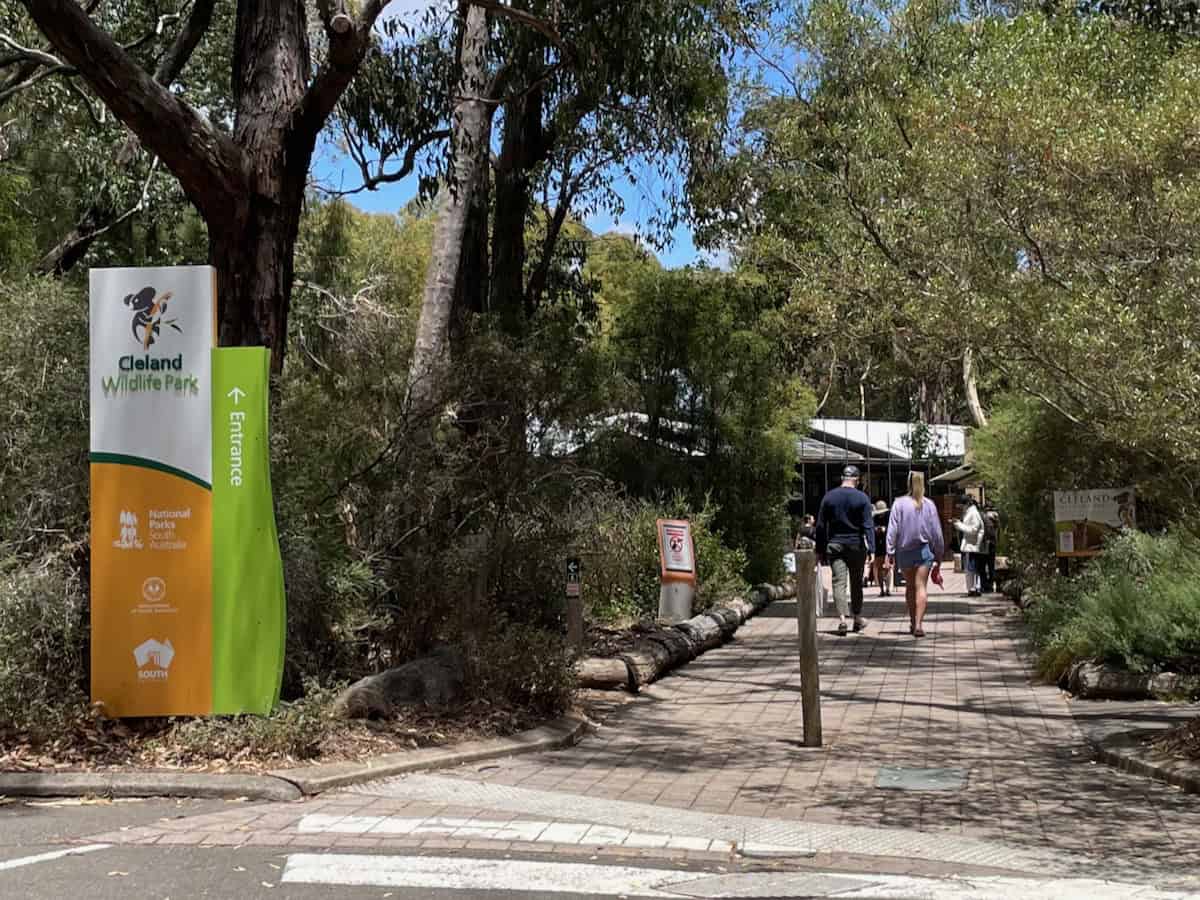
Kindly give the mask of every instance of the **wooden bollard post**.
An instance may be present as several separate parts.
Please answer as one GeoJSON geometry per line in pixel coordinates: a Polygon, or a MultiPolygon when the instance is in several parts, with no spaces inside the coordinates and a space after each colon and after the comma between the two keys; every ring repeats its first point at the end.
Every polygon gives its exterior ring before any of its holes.
{"type": "Polygon", "coordinates": [[[796,551],[797,615],[803,725],[803,742],[806,747],[822,747],[822,733],[820,703],[820,689],[817,646],[817,608],[820,591],[819,576],[816,566],[816,555],[815,546],[811,540],[803,539],[796,551]]]}

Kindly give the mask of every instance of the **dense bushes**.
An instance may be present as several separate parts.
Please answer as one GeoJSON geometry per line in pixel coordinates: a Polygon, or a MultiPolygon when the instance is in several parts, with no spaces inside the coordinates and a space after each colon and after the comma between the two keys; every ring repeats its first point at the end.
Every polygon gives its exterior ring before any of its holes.
{"type": "Polygon", "coordinates": [[[997,401],[988,426],[972,433],[975,464],[1002,513],[1004,550],[1025,565],[1049,566],[1055,547],[1053,503],[1053,491],[1133,485],[1137,492],[1138,528],[1149,531],[1163,530],[1171,521],[1186,521],[1194,514],[1191,485],[1180,486],[1185,473],[1166,472],[1157,461],[1129,447],[1101,443],[1094,433],[1074,423],[1036,399],[1011,393],[997,401]]]}
{"type": "MultiPolygon", "coordinates": [[[[589,614],[598,621],[622,622],[656,612],[658,601],[656,517],[691,518],[697,547],[700,608],[744,587],[747,573],[767,578],[778,564],[783,509],[796,409],[775,407],[792,386],[771,380],[769,349],[749,322],[742,324],[738,370],[720,374],[721,348],[689,349],[694,378],[714,400],[694,420],[710,451],[683,481],[623,483],[596,458],[544,448],[530,432],[540,424],[566,434],[612,409],[614,363],[585,304],[562,301],[539,311],[526,335],[505,335],[482,315],[455,337],[456,364],[437,407],[417,416],[408,408],[407,377],[429,222],[419,217],[364,217],[334,206],[316,206],[301,232],[287,365],[272,387],[272,474],[288,598],[283,708],[269,721],[175,726],[170,741],[223,755],[228,741],[247,740],[265,754],[310,755],[328,726],[318,711],[334,685],[414,658],[443,643],[466,645],[472,698],[543,714],[563,708],[572,683],[563,632],[563,563],[568,556],[583,557],[589,614]],[[720,505],[707,499],[707,483],[720,484],[720,505]]],[[[0,612],[0,728],[44,736],[86,711],[89,623],[87,524],[87,291],[80,282],[27,279],[0,285],[0,612]]],[[[761,301],[724,284],[721,300],[753,319],[761,301]]],[[[679,302],[701,315],[705,294],[678,286],[679,302]]],[[[637,362],[626,353],[622,362],[632,379],[637,362]]]]}
{"type": "Polygon", "coordinates": [[[710,502],[699,510],[690,510],[681,494],[663,504],[600,493],[576,510],[579,554],[583,563],[583,594],[588,617],[601,623],[613,624],[657,614],[660,582],[656,527],[656,518],[689,518],[696,547],[698,574],[697,610],[703,609],[745,588],[746,557],[742,551],[727,547],[713,527],[716,510],[710,502]]]}
{"type": "Polygon", "coordinates": [[[1157,537],[1134,531],[1114,537],[1107,545],[1104,554],[1089,562],[1075,578],[1046,577],[1031,588],[1035,599],[1027,614],[1042,674],[1056,680],[1076,661],[1095,658],[1137,672],[1167,670],[1200,672],[1200,541],[1194,533],[1177,529],[1157,537]]]}
{"type": "Polygon", "coordinates": [[[88,348],[87,305],[83,291],[44,279],[0,280],[0,434],[0,541],[32,557],[64,540],[82,538],[87,522],[88,470],[88,348]]]}
{"type": "Polygon", "coordinates": [[[28,732],[36,739],[50,738],[60,731],[66,722],[86,709],[88,676],[86,594],[77,565],[64,552],[46,554],[35,559],[19,560],[0,545],[0,736],[9,728],[28,732]]]}

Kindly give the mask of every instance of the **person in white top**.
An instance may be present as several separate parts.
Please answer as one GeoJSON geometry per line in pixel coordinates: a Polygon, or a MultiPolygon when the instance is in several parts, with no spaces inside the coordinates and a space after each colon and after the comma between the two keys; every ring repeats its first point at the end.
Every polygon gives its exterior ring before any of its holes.
{"type": "Polygon", "coordinates": [[[984,551],[985,526],[976,499],[967,494],[963,501],[965,509],[962,520],[955,518],[952,523],[961,536],[960,543],[964,571],[966,572],[967,596],[972,597],[981,596],[981,557],[984,551]]]}

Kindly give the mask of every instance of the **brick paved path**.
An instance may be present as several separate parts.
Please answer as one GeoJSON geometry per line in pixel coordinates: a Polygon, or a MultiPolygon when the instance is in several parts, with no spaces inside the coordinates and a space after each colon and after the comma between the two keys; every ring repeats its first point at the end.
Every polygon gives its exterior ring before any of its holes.
{"type": "Polygon", "coordinates": [[[369,849],[399,852],[546,851],[563,856],[613,854],[655,859],[730,859],[731,847],[811,848],[828,860],[837,855],[888,857],[878,865],[903,868],[908,859],[932,860],[959,872],[972,865],[1043,872],[1042,859],[1090,858],[1086,874],[1200,890],[1200,797],[1092,763],[1066,699],[1055,687],[1031,684],[1018,622],[999,598],[970,600],[961,594],[962,576],[947,575],[947,592],[933,595],[924,640],[909,636],[902,600],[868,598],[866,632],[838,638],[824,619],[820,644],[825,747],[811,750],[801,744],[794,603],[778,602],[740,629],[732,643],[704,655],[629,700],[609,693],[597,705],[604,725],[575,748],[465,766],[451,771],[368,784],[301,803],[255,806],[93,838],[113,842],[369,849]],[[963,768],[967,783],[958,791],[903,791],[876,786],[880,766],[963,768]]]}
{"type": "Polygon", "coordinates": [[[861,635],[835,636],[830,619],[822,620],[820,638],[824,748],[802,747],[794,603],[777,603],[738,631],[735,641],[690,663],[611,715],[602,731],[571,751],[516,758],[481,770],[457,770],[462,778],[718,813],[949,833],[1090,855],[1161,872],[1200,869],[1200,797],[1092,763],[1065,696],[1055,686],[1032,684],[1020,624],[1000,598],[967,599],[961,592],[962,576],[947,575],[947,591],[932,595],[924,640],[910,637],[902,600],[867,597],[868,628],[861,635]],[[952,792],[910,792],[876,787],[877,771],[882,765],[967,769],[966,788],[952,792]]]}

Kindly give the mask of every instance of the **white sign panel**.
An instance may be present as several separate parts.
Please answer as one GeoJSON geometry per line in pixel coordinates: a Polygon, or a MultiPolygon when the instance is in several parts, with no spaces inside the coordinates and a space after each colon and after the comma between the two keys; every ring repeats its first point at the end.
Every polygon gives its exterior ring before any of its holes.
{"type": "Polygon", "coordinates": [[[680,520],[659,520],[659,526],[663,568],[666,572],[687,573],[695,573],[695,563],[689,522],[680,520]]]}

